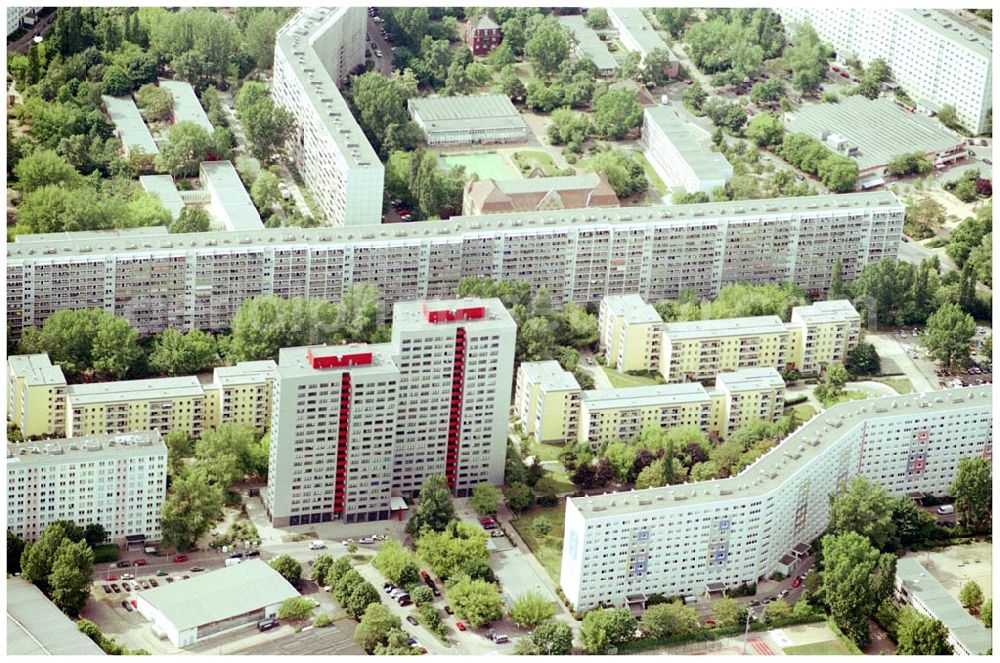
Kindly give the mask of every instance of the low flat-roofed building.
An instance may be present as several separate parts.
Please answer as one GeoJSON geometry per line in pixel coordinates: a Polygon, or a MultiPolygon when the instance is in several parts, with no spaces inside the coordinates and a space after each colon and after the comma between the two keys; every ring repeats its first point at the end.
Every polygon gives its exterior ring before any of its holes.
{"type": "Polygon", "coordinates": [[[896,572],[894,586],[894,598],[899,605],[909,605],[924,616],[941,621],[948,631],[948,640],[957,655],[985,655],[992,647],[992,631],[971,615],[937,579],[932,576],[915,557],[902,557],[896,560],[896,572]]]}
{"type": "Polygon", "coordinates": [[[606,365],[622,372],[637,370],[657,370],[660,359],[663,325],[662,319],[654,307],[644,301],[639,294],[607,296],[603,298],[599,309],[598,328],[600,345],[606,365]]]}
{"type": "Polygon", "coordinates": [[[778,371],[772,367],[744,368],[736,371],[719,373],[716,379],[714,388],[708,392],[713,399],[713,409],[716,414],[716,420],[711,431],[723,437],[727,436],[754,420],[774,422],[783,414],[784,408],[785,383],[778,371]]]}
{"type": "Polygon", "coordinates": [[[689,193],[696,192],[711,193],[715,188],[724,186],[733,176],[732,166],[721,153],[711,151],[707,145],[699,144],[688,127],[670,107],[660,105],[645,108],[642,132],[642,141],[645,155],[670,188],[680,188],[689,193]]]}
{"type": "Polygon", "coordinates": [[[661,374],[668,383],[708,379],[722,372],[752,367],[772,367],[778,370],[786,369],[792,331],[777,315],[720,319],[668,323],[664,324],[659,366],[661,374]]]}
{"type": "Polygon", "coordinates": [[[818,140],[835,153],[849,157],[857,163],[860,175],[883,176],[887,165],[895,157],[916,152],[926,154],[936,166],[952,163],[967,155],[964,138],[946,128],[938,121],[920,114],[908,112],[886,97],[870,100],[860,95],[845,96],[836,104],[807,104],[792,112],[785,113],[785,130],[790,133],[802,133],[818,140]]]}
{"type": "Polygon", "coordinates": [[[832,363],[845,363],[848,355],[859,343],[861,336],[861,317],[849,300],[816,301],[813,305],[793,307],[789,326],[797,332],[791,335],[788,362],[801,373],[816,374],[824,372],[827,366],[832,363]]]}
{"type": "Polygon", "coordinates": [[[34,585],[20,578],[8,576],[6,583],[6,650],[7,656],[41,655],[63,656],[82,655],[102,656],[106,653],[86,635],[79,630],[76,624],[60,610],[34,585]]]}
{"type": "Polygon", "coordinates": [[[589,173],[588,174],[556,177],[539,177],[505,180],[486,179],[471,181],[465,185],[463,201],[463,214],[467,216],[485,214],[597,207],[620,207],[619,199],[603,174],[589,173]]]}
{"type": "Polygon", "coordinates": [[[581,15],[559,16],[559,23],[571,31],[575,42],[575,49],[579,57],[588,60],[593,63],[602,76],[613,76],[620,66],[617,59],[610,53],[605,42],[601,40],[598,34],[586,24],[585,18],[581,15]]]}
{"type": "Polygon", "coordinates": [[[418,98],[408,99],[408,108],[411,117],[424,132],[429,145],[479,144],[525,142],[528,137],[528,127],[506,95],[473,95],[469,96],[418,98]]]}
{"type": "Polygon", "coordinates": [[[138,612],[164,633],[175,647],[187,647],[206,639],[242,627],[255,624],[264,619],[275,617],[282,601],[299,596],[298,591],[277,571],[260,559],[251,559],[233,566],[196,575],[181,583],[167,584],[139,593],[136,599],[138,612]]]}
{"type": "Polygon", "coordinates": [[[556,360],[536,362],[524,362],[519,366],[515,397],[515,415],[520,421],[524,433],[531,436],[538,442],[571,442],[576,440],[579,412],[579,404],[582,392],[578,382],[571,372],[565,371],[556,360]]]}
{"type": "Polygon", "coordinates": [[[621,41],[628,50],[639,52],[644,60],[653,50],[661,49],[671,53],[669,48],[650,23],[640,8],[608,7],[608,16],[612,24],[618,29],[621,41]]]}
{"type": "Polygon", "coordinates": [[[136,150],[151,156],[160,153],[133,99],[129,96],[118,96],[102,95],[102,99],[109,117],[116,127],[115,132],[122,142],[125,154],[127,155],[136,150]]]}
{"type": "Polygon", "coordinates": [[[71,437],[90,435],[125,433],[134,430],[155,430],[165,435],[173,431],[182,431],[191,436],[199,436],[204,428],[205,399],[204,390],[195,376],[165,378],[71,385],[67,388],[66,407],[67,435],[71,437]]]}
{"type": "Polygon", "coordinates": [[[140,184],[146,192],[156,196],[170,213],[174,221],[178,218],[185,205],[172,176],[168,175],[147,175],[139,177],[140,184]]]}
{"type": "Polygon", "coordinates": [[[192,86],[188,82],[165,79],[159,79],[159,86],[169,92],[173,98],[173,105],[172,118],[174,123],[183,122],[192,122],[202,127],[210,133],[214,132],[214,127],[207,116],[192,86]]]}
{"type": "Polygon", "coordinates": [[[214,212],[213,216],[221,219],[227,231],[238,231],[262,229],[264,226],[257,208],[253,203],[236,170],[230,161],[216,161],[214,162],[202,162],[200,166],[200,179],[211,197],[210,209],[214,212]]]}

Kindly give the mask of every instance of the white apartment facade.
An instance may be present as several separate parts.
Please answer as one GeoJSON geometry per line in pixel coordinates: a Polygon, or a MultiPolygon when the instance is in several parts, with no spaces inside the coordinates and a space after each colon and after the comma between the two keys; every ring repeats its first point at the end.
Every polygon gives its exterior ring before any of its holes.
{"type": "Polygon", "coordinates": [[[821,413],[736,477],[652,489],[568,499],[560,584],[574,610],[587,610],[601,602],[620,605],[652,593],[667,595],[696,595],[705,592],[709,584],[730,587],[755,582],[779,570],[791,551],[805,547],[827,528],[829,497],[854,475],[864,475],[897,496],[916,491],[943,495],[955,474],[959,458],[991,455],[992,388],[982,387],[875,399],[842,404],[821,413]]]}
{"type": "Polygon", "coordinates": [[[947,104],[955,105],[960,123],[977,134],[988,130],[992,99],[992,41],[990,35],[963,23],[948,12],[926,9],[888,9],[801,6],[776,9],[785,23],[809,22],[821,38],[834,46],[841,61],[855,56],[865,65],[877,57],[885,60],[896,80],[919,106],[935,112],[947,104]]]}
{"type": "Polygon", "coordinates": [[[113,542],[122,542],[128,537],[141,537],[152,540],[160,539],[160,510],[166,494],[167,448],[155,430],[108,436],[95,436],[13,444],[7,444],[7,527],[22,539],[37,540],[49,523],[58,520],[71,520],[82,526],[92,523],[102,524],[113,542]]]}
{"type": "Polygon", "coordinates": [[[305,297],[337,302],[350,284],[375,284],[384,303],[453,297],[463,276],[527,281],[534,290],[545,287],[555,304],[595,302],[608,295],[638,293],[649,301],[678,298],[687,289],[700,298],[714,297],[726,283],[794,282],[814,295],[827,290],[835,261],[842,261],[844,281],[851,282],[865,265],[898,254],[904,209],[890,192],[636,208],[558,210],[504,214],[384,226],[303,229],[288,228],[172,235],[163,228],[121,232],[20,236],[7,245],[7,316],[15,339],[26,326],[39,326],[55,311],[72,308],[99,308],[124,317],[143,335],[168,329],[225,330],[242,302],[254,296],[305,297]]]}
{"type": "Polygon", "coordinates": [[[717,188],[724,187],[733,175],[733,168],[722,154],[711,150],[707,144],[700,144],[692,134],[687,126],[670,107],[662,106],[645,107],[642,129],[642,142],[644,153],[668,186],[674,189],[680,188],[689,193],[700,192],[709,194],[717,188]]]}
{"type": "Polygon", "coordinates": [[[356,121],[337,86],[354,69],[364,64],[365,38],[368,17],[363,6],[331,8],[312,7],[300,11],[276,34],[272,94],[276,103],[292,113],[296,121],[297,131],[290,147],[305,182],[316,197],[325,216],[333,226],[375,225],[381,222],[384,167],[356,121]]]}

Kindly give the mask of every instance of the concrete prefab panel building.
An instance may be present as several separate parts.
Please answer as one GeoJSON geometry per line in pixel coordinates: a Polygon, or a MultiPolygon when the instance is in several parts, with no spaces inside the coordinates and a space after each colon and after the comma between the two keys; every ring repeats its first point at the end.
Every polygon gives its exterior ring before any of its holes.
{"type": "Polygon", "coordinates": [[[662,319],[653,306],[645,302],[639,294],[610,296],[603,298],[599,310],[598,327],[600,344],[606,365],[622,372],[637,370],[655,370],[659,364],[663,323],[662,319]]]}
{"type": "Polygon", "coordinates": [[[537,362],[524,362],[519,366],[514,405],[515,415],[520,421],[523,431],[539,442],[570,442],[576,439],[579,420],[580,401],[582,390],[573,374],[564,370],[556,360],[537,362]]]}
{"type": "Polygon", "coordinates": [[[670,323],[663,324],[663,338],[659,369],[666,382],[679,382],[708,379],[721,372],[750,367],[770,367],[783,371],[788,363],[788,354],[792,333],[777,315],[670,323]]]}
{"type": "Polygon", "coordinates": [[[137,595],[136,606],[139,613],[164,633],[175,647],[187,647],[204,640],[275,616],[282,602],[300,595],[278,572],[259,559],[252,559],[230,567],[197,575],[181,583],[166,584],[160,587],[141,592],[137,595]]]}
{"type": "Polygon", "coordinates": [[[71,385],[66,388],[66,410],[67,434],[72,437],[107,434],[126,433],[135,430],[155,430],[164,435],[174,431],[180,431],[194,437],[199,436],[204,428],[205,402],[204,390],[196,376],[71,385]]]}
{"type": "Polygon", "coordinates": [[[61,368],[52,364],[47,354],[15,355],[8,357],[7,419],[16,425],[24,438],[36,436],[64,436],[66,427],[66,395],[67,383],[61,368]]]}
{"type": "Polygon", "coordinates": [[[574,610],[587,610],[599,603],[621,605],[633,597],[659,593],[667,596],[704,594],[710,585],[736,586],[757,581],[784,567],[827,528],[829,520],[829,498],[854,475],[864,475],[896,496],[916,491],[941,495],[948,489],[960,458],[992,456],[992,387],[972,388],[842,403],[818,415],[745,470],[732,478],[567,500],[560,584],[574,610]]]}
{"type": "Polygon", "coordinates": [[[407,101],[410,117],[425,133],[429,146],[447,145],[525,142],[528,138],[528,127],[506,95],[475,95],[473,96],[422,98],[414,98],[407,101]]]}
{"type": "Polygon", "coordinates": [[[669,187],[680,188],[689,193],[697,192],[710,193],[718,187],[723,187],[733,176],[733,168],[722,154],[710,150],[707,145],[699,144],[688,127],[671,108],[665,106],[645,107],[642,131],[642,141],[644,153],[669,187]]]}

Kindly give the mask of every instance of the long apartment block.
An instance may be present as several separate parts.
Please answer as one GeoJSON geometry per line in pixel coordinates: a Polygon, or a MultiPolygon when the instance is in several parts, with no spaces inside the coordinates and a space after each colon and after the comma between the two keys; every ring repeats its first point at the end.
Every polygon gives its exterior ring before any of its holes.
{"type": "Polygon", "coordinates": [[[701,298],[711,298],[727,283],[793,282],[815,295],[827,290],[835,261],[842,261],[844,281],[853,281],[866,264],[897,256],[905,207],[889,192],[672,206],[527,212],[404,224],[312,229],[287,228],[175,235],[160,227],[138,231],[60,234],[20,239],[7,245],[7,317],[15,339],[25,326],[40,326],[54,311],[73,308],[99,308],[126,318],[139,333],[152,334],[167,328],[225,330],[242,302],[255,296],[305,297],[337,302],[352,283],[378,286],[384,303],[453,297],[462,278],[473,276],[528,281],[534,289],[546,288],[555,304],[595,302],[608,295],[638,293],[648,301],[679,298],[686,290],[701,298]]]}
{"type": "Polygon", "coordinates": [[[841,62],[856,56],[864,66],[877,57],[884,59],[897,83],[901,84],[921,110],[938,113],[944,105],[953,105],[962,124],[976,133],[988,132],[992,104],[992,36],[951,12],[923,9],[887,9],[801,6],[776,9],[786,24],[806,22],[812,25],[820,37],[834,46],[841,62]]]}
{"type": "Polygon", "coordinates": [[[337,86],[351,71],[364,66],[368,17],[363,6],[333,8],[314,7],[301,10],[278,32],[275,43],[272,94],[276,103],[290,112],[295,118],[297,131],[290,145],[299,171],[329,222],[337,227],[380,224],[383,194],[384,167],[353,116],[347,103],[337,86]]]}
{"type": "Polygon", "coordinates": [[[567,499],[560,584],[569,602],[579,611],[601,604],[623,605],[656,593],[668,596],[692,595],[758,581],[778,571],[789,573],[810,545],[828,526],[830,497],[855,475],[863,475],[897,496],[917,491],[942,496],[956,474],[959,459],[970,457],[992,457],[992,388],[987,386],[842,403],[818,415],[734,478],[567,499]]]}
{"type": "Polygon", "coordinates": [[[244,424],[266,431],[269,424],[270,399],[274,362],[243,362],[235,366],[215,368],[211,382],[203,382],[192,376],[80,384],[68,384],[60,367],[51,363],[47,354],[12,356],[8,358],[8,420],[18,427],[24,437],[76,437],[125,433],[136,430],[152,430],[164,435],[177,430],[194,437],[221,424],[244,424]]]}
{"type": "Polygon", "coordinates": [[[274,387],[268,488],[264,503],[274,525],[291,526],[327,521],[361,522],[387,518],[418,493],[427,477],[442,474],[456,496],[468,496],[479,483],[502,484],[503,478],[516,325],[497,298],[398,303],[395,308],[391,344],[290,348],[281,350],[274,387]]]}
{"type": "Polygon", "coordinates": [[[27,442],[7,445],[7,528],[25,540],[37,540],[50,522],[69,519],[81,525],[100,523],[113,542],[123,542],[130,538],[159,540],[160,536],[160,510],[166,493],[167,449],[157,431],[138,431],[127,434],[90,436],[49,440],[43,443],[27,442]]]}
{"type": "Polygon", "coordinates": [[[582,390],[572,374],[566,371],[555,361],[523,362],[518,371],[513,411],[524,432],[538,442],[581,442],[596,447],[612,441],[629,441],[641,433],[644,428],[655,425],[667,429],[675,426],[693,425],[714,438],[724,437],[753,420],[775,421],[783,414],[785,383],[774,368],[751,368],[717,375],[714,388],[705,388],[700,382],[611,389],[582,390]]]}

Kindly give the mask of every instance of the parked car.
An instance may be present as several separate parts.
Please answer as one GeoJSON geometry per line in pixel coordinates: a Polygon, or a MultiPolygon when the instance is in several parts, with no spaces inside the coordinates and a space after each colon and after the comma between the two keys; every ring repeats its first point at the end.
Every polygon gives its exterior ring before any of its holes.
{"type": "Polygon", "coordinates": [[[132,574],[128,573],[124,573],[120,576],[122,580],[130,580],[135,578],[136,577],[132,574]]]}
{"type": "Polygon", "coordinates": [[[117,562],[116,566],[119,568],[128,568],[131,566],[131,562],[126,560],[125,561],[121,561],[117,562]]]}
{"type": "Polygon", "coordinates": [[[245,556],[242,552],[235,552],[229,555],[230,560],[231,559],[241,559],[245,556]]]}
{"type": "Polygon", "coordinates": [[[798,576],[793,580],[792,585],[793,588],[798,588],[802,583],[802,576],[798,576]]]}
{"type": "Polygon", "coordinates": [[[165,579],[166,583],[170,584],[174,582],[174,580],[172,577],[168,576],[165,579]]]}
{"type": "Polygon", "coordinates": [[[155,576],[160,577],[166,576],[169,574],[164,570],[160,569],[156,572],[155,576]]]}
{"type": "Polygon", "coordinates": [[[145,580],[147,579],[142,579],[140,582],[142,589],[149,589],[150,587],[149,581],[145,580]]]}
{"type": "Polygon", "coordinates": [[[415,626],[419,625],[419,624],[418,620],[411,615],[406,616],[406,621],[415,626]]]}
{"type": "Polygon", "coordinates": [[[103,590],[106,594],[108,594],[112,593],[111,587],[106,584],[102,586],[103,590]]]}
{"type": "Polygon", "coordinates": [[[463,631],[463,632],[467,630],[466,627],[463,622],[459,621],[456,622],[456,627],[459,631],[463,631]]]}
{"type": "Polygon", "coordinates": [[[494,522],[493,518],[488,516],[484,516],[479,518],[479,522],[481,525],[485,525],[490,524],[494,522]]]}
{"type": "MultiPolygon", "coordinates": [[[[189,570],[192,572],[200,572],[206,570],[202,567],[198,566],[194,566],[189,570]]],[[[189,576],[185,576],[186,579],[189,576]]]]}
{"type": "Polygon", "coordinates": [[[407,644],[411,646],[417,644],[417,641],[414,637],[410,636],[409,638],[408,636],[407,644]]]}
{"type": "Polygon", "coordinates": [[[444,608],[445,612],[449,615],[453,615],[454,613],[453,609],[449,606],[451,605],[446,605],[444,608]]]}
{"type": "Polygon", "coordinates": [[[509,637],[504,634],[494,634],[491,639],[497,644],[501,644],[509,642],[509,637]]]}
{"type": "Polygon", "coordinates": [[[784,598],[789,594],[789,590],[787,589],[783,590],[779,593],[779,598],[784,598]]]}
{"type": "Polygon", "coordinates": [[[407,595],[399,598],[397,602],[401,607],[405,607],[411,605],[412,603],[411,599],[407,595]]]}
{"type": "Polygon", "coordinates": [[[314,540],[309,542],[308,547],[311,550],[318,550],[326,548],[324,541],[314,540]]]}
{"type": "Polygon", "coordinates": [[[258,622],[257,627],[258,631],[263,632],[279,626],[279,622],[274,619],[266,619],[258,622]]]}
{"type": "Polygon", "coordinates": [[[354,539],[350,538],[343,540],[340,545],[346,546],[350,544],[350,543],[354,543],[354,539]]]}
{"type": "Polygon", "coordinates": [[[133,611],[133,607],[131,605],[128,601],[129,600],[123,600],[121,603],[122,607],[127,611],[125,612],[131,612],[133,611]]]}
{"type": "Polygon", "coordinates": [[[137,567],[146,566],[147,562],[145,559],[137,559],[132,561],[132,566],[137,567]]]}
{"type": "Polygon", "coordinates": [[[139,591],[143,588],[139,581],[135,580],[132,580],[131,583],[132,589],[135,591],[139,591]]]}
{"type": "Polygon", "coordinates": [[[506,535],[503,532],[498,529],[491,531],[491,537],[496,538],[502,537],[506,535]]]}
{"type": "Polygon", "coordinates": [[[955,511],[954,505],[948,504],[939,506],[936,510],[938,514],[945,515],[949,515],[954,513],[955,511]]]}
{"type": "Polygon", "coordinates": [[[106,580],[110,582],[119,580],[119,576],[111,574],[105,577],[105,581],[106,580]]]}
{"type": "Polygon", "coordinates": [[[364,545],[374,544],[376,540],[370,537],[364,537],[359,540],[360,545],[361,544],[366,544],[364,545]]]}
{"type": "Polygon", "coordinates": [[[113,592],[115,593],[119,593],[121,592],[121,588],[116,583],[112,583],[110,586],[113,592]]]}
{"type": "Polygon", "coordinates": [[[259,551],[254,550],[246,552],[246,557],[248,558],[255,557],[259,557],[260,553],[259,551]]]}
{"type": "Polygon", "coordinates": [[[175,563],[182,563],[188,561],[188,556],[183,554],[178,554],[180,555],[176,555],[171,559],[175,563]]]}
{"type": "Polygon", "coordinates": [[[151,578],[149,581],[150,586],[155,588],[159,586],[159,584],[156,580],[151,578]]]}
{"type": "Polygon", "coordinates": [[[436,586],[432,586],[434,587],[431,587],[432,593],[434,597],[440,597],[441,594],[439,590],[436,586]]]}

